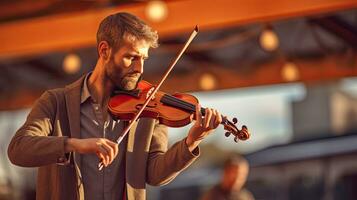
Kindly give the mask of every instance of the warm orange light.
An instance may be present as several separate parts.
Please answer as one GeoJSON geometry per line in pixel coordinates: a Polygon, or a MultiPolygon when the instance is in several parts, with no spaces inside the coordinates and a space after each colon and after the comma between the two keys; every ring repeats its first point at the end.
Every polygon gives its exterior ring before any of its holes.
{"type": "Polygon", "coordinates": [[[201,89],[206,90],[212,90],[216,88],[217,86],[217,81],[215,76],[210,73],[205,73],[201,75],[199,84],[200,84],[201,89]]]}
{"type": "Polygon", "coordinates": [[[282,76],[285,81],[295,81],[299,79],[300,75],[299,70],[295,63],[291,62],[286,62],[282,68],[281,73],[282,76]]]}
{"type": "Polygon", "coordinates": [[[261,47],[265,50],[268,51],[273,51],[277,49],[279,45],[279,40],[277,34],[270,28],[266,28],[261,34],[259,39],[261,47]]]}
{"type": "Polygon", "coordinates": [[[80,57],[76,54],[71,53],[71,54],[66,55],[63,61],[63,70],[68,74],[74,74],[78,72],[80,70],[81,66],[81,61],[80,57]]]}
{"type": "Polygon", "coordinates": [[[166,3],[163,1],[155,0],[148,2],[148,3],[145,10],[146,15],[150,20],[154,22],[158,22],[162,21],[167,18],[168,12],[168,11],[166,3]]]}

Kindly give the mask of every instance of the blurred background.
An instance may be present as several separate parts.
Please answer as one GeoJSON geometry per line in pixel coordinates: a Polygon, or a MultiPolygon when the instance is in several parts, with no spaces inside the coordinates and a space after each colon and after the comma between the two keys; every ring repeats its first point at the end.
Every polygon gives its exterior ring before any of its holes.
{"type": "MultiPolygon", "coordinates": [[[[220,181],[223,161],[232,154],[242,154],[248,159],[251,169],[246,186],[257,199],[267,200],[304,199],[357,199],[357,109],[357,0],[302,0],[298,1],[280,0],[222,0],[218,1],[190,0],[162,1],[132,0],[0,0],[0,199],[35,199],[36,169],[16,167],[9,162],[6,152],[8,143],[15,132],[23,123],[34,101],[47,89],[62,87],[93,69],[97,58],[95,36],[99,23],[105,16],[118,11],[130,12],[141,18],[157,30],[160,36],[160,47],[150,52],[150,59],[146,62],[144,78],[153,83],[157,83],[195,26],[200,25],[200,32],[161,88],[168,93],[183,92],[194,94],[200,101],[201,105],[215,108],[230,118],[237,117],[239,126],[246,124],[252,136],[249,140],[235,143],[232,137],[225,137],[222,126],[201,145],[201,156],[194,164],[167,186],[161,187],[149,187],[148,199],[198,199],[209,188],[220,181]]],[[[185,137],[189,126],[178,129],[170,129],[170,144],[185,137]]]]}

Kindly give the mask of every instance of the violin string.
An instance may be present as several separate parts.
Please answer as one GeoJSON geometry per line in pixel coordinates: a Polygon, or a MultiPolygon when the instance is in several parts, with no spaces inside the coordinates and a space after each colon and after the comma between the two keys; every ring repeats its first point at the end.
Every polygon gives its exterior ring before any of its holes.
{"type": "Polygon", "coordinates": [[[165,94],[163,98],[162,97],[162,102],[165,103],[169,104],[170,106],[170,104],[177,107],[193,112],[195,112],[195,105],[192,104],[181,100],[173,96],[165,94]]]}
{"type": "MultiPolygon", "coordinates": [[[[178,98],[171,95],[169,95],[165,94],[163,98],[165,100],[171,101],[169,102],[175,104],[175,106],[179,107],[183,109],[190,110],[188,111],[195,112],[196,110],[195,105],[188,102],[182,100],[178,98]]],[[[205,114],[205,109],[203,108],[201,108],[201,112],[204,116],[205,114]]]]}
{"type": "Polygon", "coordinates": [[[181,108],[188,111],[193,112],[195,111],[195,109],[194,105],[190,104],[186,102],[183,102],[171,96],[170,98],[170,96],[166,96],[164,100],[166,101],[163,103],[166,103],[173,106],[180,108],[181,108]]]}
{"type": "MultiPolygon", "coordinates": [[[[195,112],[195,105],[188,102],[182,100],[178,98],[171,95],[165,94],[163,98],[162,97],[162,102],[167,104],[181,108],[192,112],[195,112]]],[[[227,123],[231,125],[232,126],[234,126],[228,119],[222,116],[222,123],[226,124],[227,123]]],[[[205,114],[205,109],[203,108],[201,108],[201,112],[204,116],[205,114]]]]}
{"type": "Polygon", "coordinates": [[[165,93],[165,100],[167,100],[171,103],[172,103],[176,106],[180,107],[184,109],[186,109],[192,112],[195,112],[195,105],[192,104],[188,102],[182,100],[170,95],[166,95],[165,93]]]}

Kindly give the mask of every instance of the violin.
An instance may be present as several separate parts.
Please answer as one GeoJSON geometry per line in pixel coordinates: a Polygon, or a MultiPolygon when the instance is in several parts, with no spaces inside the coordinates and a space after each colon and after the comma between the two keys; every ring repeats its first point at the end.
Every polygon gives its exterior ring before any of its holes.
{"type": "MultiPolygon", "coordinates": [[[[155,96],[151,99],[139,117],[139,118],[144,117],[158,119],[160,124],[163,124],[170,127],[181,127],[190,124],[195,118],[196,107],[198,103],[198,99],[193,95],[181,93],[176,93],[171,95],[158,90],[155,96]]],[[[144,103],[154,90],[155,86],[146,81],[143,80],[138,83],[137,89],[133,91],[126,91],[118,90],[113,92],[108,104],[108,110],[114,119],[127,120],[132,120],[137,112],[141,109],[144,103]]],[[[241,131],[236,127],[237,119],[233,117],[233,122],[229,121],[226,117],[222,116],[222,124],[227,132],[225,133],[226,137],[233,135],[235,143],[239,140],[247,140],[250,136],[246,126],[242,126],[241,131]]],[[[201,107],[201,113],[203,117],[205,114],[205,109],[201,107]]]]}

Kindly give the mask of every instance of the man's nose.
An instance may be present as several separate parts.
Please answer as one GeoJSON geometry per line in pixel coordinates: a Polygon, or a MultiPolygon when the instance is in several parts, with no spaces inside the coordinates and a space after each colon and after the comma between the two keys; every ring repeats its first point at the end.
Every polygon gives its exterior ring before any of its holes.
{"type": "Polygon", "coordinates": [[[138,61],[134,63],[134,69],[136,72],[143,73],[144,69],[144,60],[142,59],[140,60],[138,60],[138,61]]]}

